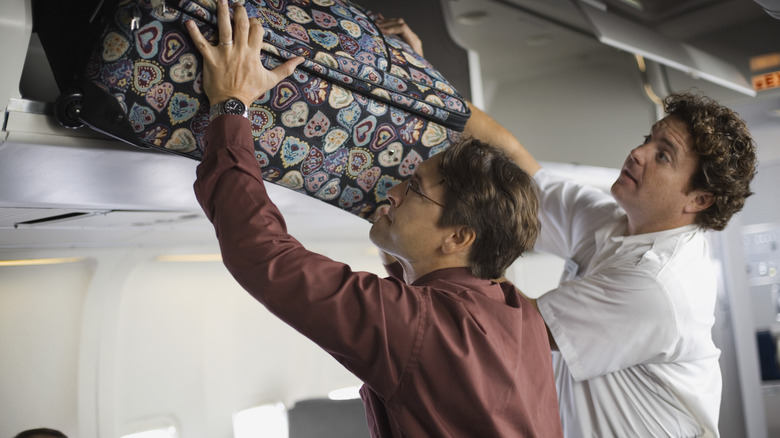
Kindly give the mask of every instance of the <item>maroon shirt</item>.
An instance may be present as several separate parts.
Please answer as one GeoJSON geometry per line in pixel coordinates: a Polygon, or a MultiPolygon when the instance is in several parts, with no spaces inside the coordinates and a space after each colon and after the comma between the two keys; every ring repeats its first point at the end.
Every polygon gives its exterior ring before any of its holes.
{"type": "Polygon", "coordinates": [[[267,194],[255,156],[249,122],[241,116],[220,116],[209,125],[205,155],[197,170],[196,195],[217,233],[225,265],[240,284],[275,315],[319,345],[365,383],[360,393],[366,406],[369,429],[373,437],[562,437],[546,328],[538,312],[508,283],[499,284],[474,277],[467,268],[445,269],[429,273],[410,285],[395,277],[383,278],[367,272],[353,272],[348,266],[307,250],[287,232],[282,216],[267,194]]]}

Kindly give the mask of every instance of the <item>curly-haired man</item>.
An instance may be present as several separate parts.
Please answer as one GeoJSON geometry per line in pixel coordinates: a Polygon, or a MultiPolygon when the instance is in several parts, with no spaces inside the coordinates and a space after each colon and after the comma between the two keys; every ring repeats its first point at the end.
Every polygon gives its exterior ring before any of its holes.
{"type": "Polygon", "coordinates": [[[718,362],[719,352],[711,338],[716,296],[716,279],[704,230],[722,230],[751,194],[750,183],[756,171],[755,145],[743,121],[732,111],[705,97],[686,93],[665,98],[666,117],[655,123],[642,144],[631,150],[609,194],[556,175],[541,167],[513,135],[475,107],[466,130],[476,137],[502,145],[521,166],[533,176],[540,188],[542,235],[537,248],[566,258],[566,269],[558,287],[535,301],[550,332],[561,417],[566,437],[716,437],[721,393],[721,376],[718,362]]]}

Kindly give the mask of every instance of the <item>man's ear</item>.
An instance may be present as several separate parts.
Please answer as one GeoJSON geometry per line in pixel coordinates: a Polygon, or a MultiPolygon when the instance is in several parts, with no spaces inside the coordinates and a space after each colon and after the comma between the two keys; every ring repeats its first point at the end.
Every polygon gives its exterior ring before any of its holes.
{"type": "Polygon", "coordinates": [[[688,204],[686,205],[685,210],[686,213],[697,213],[702,211],[710,207],[714,203],[715,199],[714,195],[710,192],[699,190],[693,190],[690,194],[690,199],[688,204]]]}
{"type": "Polygon", "coordinates": [[[471,229],[465,226],[459,226],[453,228],[450,234],[446,236],[442,244],[442,251],[446,254],[450,254],[462,251],[468,252],[476,237],[476,233],[471,229]]]}

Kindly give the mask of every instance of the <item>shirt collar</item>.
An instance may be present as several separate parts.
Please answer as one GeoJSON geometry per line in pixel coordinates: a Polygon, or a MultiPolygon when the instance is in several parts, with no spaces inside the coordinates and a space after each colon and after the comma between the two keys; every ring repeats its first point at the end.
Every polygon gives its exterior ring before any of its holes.
{"type": "Polygon", "coordinates": [[[621,244],[621,246],[631,246],[652,244],[659,239],[690,233],[694,233],[700,230],[699,226],[695,224],[688,225],[671,229],[654,232],[635,235],[625,236],[625,231],[627,224],[626,220],[610,227],[606,227],[602,230],[606,233],[605,238],[615,243],[621,244]]]}
{"type": "Polygon", "coordinates": [[[457,285],[461,288],[466,289],[473,290],[485,295],[492,299],[503,302],[506,298],[503,290],[500,285],[491,280],[483,279],[475,277],[467,267],[455,267],[437,270],[424,275],[412,284],[414,286],[431,286],[436,287],[436,283],[444,282],[457,285]]]}
{"type": "Polygon", "coordinates": [[[472,284],[478,287],[483,287],[490,284],[489,280],[480,279],[475,277],[467,267],[454,267],[452,268],[440,269],[426,274],[417,279],[412,285],[417,286],[426,286],[438,280],[444,280],[460,284],[472,284]]]}

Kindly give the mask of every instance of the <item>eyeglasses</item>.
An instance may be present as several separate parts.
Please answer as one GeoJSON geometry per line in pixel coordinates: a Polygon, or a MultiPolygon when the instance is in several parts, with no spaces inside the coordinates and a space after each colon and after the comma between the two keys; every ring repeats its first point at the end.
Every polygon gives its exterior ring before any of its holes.
{"type": "Polygon", "coordinates": [[[422,198],[426,199],[443,208],[444,206],[440,203],[422,193],[417,182],[411,177],[407,182],[407,186],[404,194],[404,198],[410,190],[421,196],[422,198]]]}

